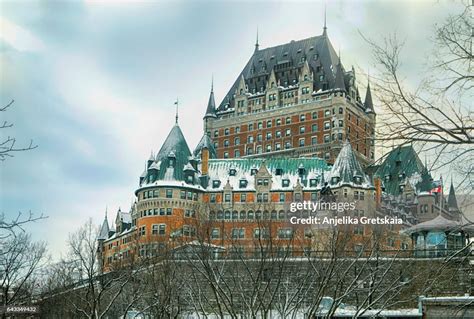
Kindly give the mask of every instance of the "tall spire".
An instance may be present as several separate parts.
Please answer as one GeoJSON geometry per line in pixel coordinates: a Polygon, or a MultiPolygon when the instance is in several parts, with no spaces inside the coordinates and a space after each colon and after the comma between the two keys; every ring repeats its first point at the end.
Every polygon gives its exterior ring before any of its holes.
{"type": "Polygon", "coordinates": [[[371,93],[369,75],[368,77],[368,81],[365,99],[364,103],[365,111],[368,113],[373,113],[374,111],[373,103],[371,93]]]}
{"type": "Polygon", "coordinates": [[[326,36],[327,34],[327,16],[326,9],[326,5],[325,3],[324,10],[324,23],[323,32],[323,36],[326,36]]]}
{"type": "Polygon", "coordinates": [[[342,67],[340,49],[339,51],[339,55],[338,64],[336,68],[335,81],[334,89],[339,89],[343,91],[347,91],[346,90],[344,79],[344,72],[342,67]]]}
{"type": "Polygon", "coordinates": [[[206,112],[204,118],[205,119],[209,117],[216,117],[215,111],[216,113],[216,108],[214,96],[213,85],[213,77],[212,75],[211,84],[211,90],[207,107],[206,112]]]}
{"type": "Polygon", "coordinates": [[[452,176],[451,178],[451,183],[448,198],[447,202],[448,206],[448,209],[453,210],[459,210],[455,193],[454,184],[453,186],[452,176]]]}
{"type": "Polygon", "coordinates": [[[177,126],[178,122],[178,109],[179,103],[178,96],[175,103],[174,103],[176,106],[176,110],[175,123],[177,126]]]}
{"type": "Polygon", "coordinates": [[[106,207],[105,216],[99,234],[97,238],[97,240],[104,240],[108,238],[109,236],[109,232],[110,230],[107,218],[107,205],[106,207]]]}
{"type": "Polygon", "coordinates": [[[259,49],[259,35],[258,28],[257,26],[256,40],[255,47],[255,51],[258,51],[259,49]]]}

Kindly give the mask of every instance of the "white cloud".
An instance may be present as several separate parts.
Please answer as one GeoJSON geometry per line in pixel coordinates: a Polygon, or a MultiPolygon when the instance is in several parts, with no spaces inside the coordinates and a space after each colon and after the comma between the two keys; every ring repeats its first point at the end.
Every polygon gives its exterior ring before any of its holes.
{"type": "Polygon", "coordinates": [[[3,17],[0,17],[0,38],[13,47],[19,51],[41,51],[45,49],[45,46],[43,42],[28,30],[27,30],[12,22],[3,17]]]}

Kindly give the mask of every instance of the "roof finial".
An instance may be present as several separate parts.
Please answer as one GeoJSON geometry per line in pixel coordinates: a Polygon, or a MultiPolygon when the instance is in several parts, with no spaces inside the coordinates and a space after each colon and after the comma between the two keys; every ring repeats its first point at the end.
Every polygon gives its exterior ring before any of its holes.
{"type": "Polygon", "coordinates": [[[259,34],[258,25],[257,27],[256,40],[255,47],[255,51],[258,51],[259,49],[259,34]]]}
{"type": "Polygon", "coordinates": [[[211,94],[213,91],[213,75],[212,73],[211,80],[211,94]]]}
{"type": "Polygon", "coordinates": [[[105,220],[107,220],[108,208],[107,204],[106,206],[105,215],[105,220]]]}
{"type": "Polygon", "coordinates": [[[178,122],[178,107],[179,103],[178,96],[175,103],[174,103],[176,106],[176,112],[175,123],[177,126],[178,122]]]}
{"type": "Polygon", "coordinates": [[[324,20],[323,35],[326,36],[327,34],[327,19],[326,8],[327,6],[325,2],[324,11],[324,20]]]}

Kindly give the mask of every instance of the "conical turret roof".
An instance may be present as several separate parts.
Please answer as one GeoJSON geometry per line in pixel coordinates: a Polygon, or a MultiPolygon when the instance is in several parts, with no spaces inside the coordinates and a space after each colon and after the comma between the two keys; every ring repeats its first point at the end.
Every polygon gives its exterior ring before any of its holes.
{"type": "Polygon", "coordinates": [[[339,89],[345,91],[346,91],[346,89],[344,79],[344,73],[340,59],[339,58],[339,62],[337,66],[335,77],[335,83],[334,87],[335,89],[339,89]]]}
{"type": "Polygon", "coordinates": [[[451,182],[450,189],[448,197],[448,207],[451,209],[458,210],[457,197],[456,199],[455,190],[452,181],[451,182]]]}
{"type": "Polygon", "coordinates": [[[212,159],[217,158],[217,153],[213,144],[209,136],[205,133],[196,147],[193,153],[194,157],[199,157],[201,154],[203,148],[207,148],[209,152],[209,158],[212,159]]]}
{"type": "Polygon", "coordinates": [[[107,218],[107,216],[106,214],[103,222],[98,236],[98,240],[104,240],[108,238],[109,236],[109,232],[110,230],[107,218]]]}
{"type": "Polygon", "coordinates": [[[362,168],[353,151],[351,144],[347,141],[345,141],[341,150],[331,170],[330,175],[330,182],[332,187],[336,186],[349,185],[355,185],[355,177],[360,177],[360,184],[366,187],[371,185],[370,181],[368,177],[364,172],[362,168]],[[332,178],[337,177],[338,183],[333,184],[332,178]]]}
{"type": "Polygon", "coordinates": [[[374,112],[374,110],[372,98],[371,94],[370,83],[368,83],[366,93],[365,99],[364,103],[365,111],[369,113],[370,112],[374,112]]]}
{"type": "Polygon", "coordinates": [[[216,117],[216,107],[213,89],[213,85],[212,84],[208,103],[206,111],[204,118],[212,117],[216,117]]]}
{"type": "MultiPolygon", "coordinates": [[[[157,176],[154,180],[173,180],[184,181],[183,169],[186,164],[191,153],[183,134],[178,124],[175,124],[168,135],[156,157],[156,166],[159,166],[159,170],[157,176]]],[[[143,180],[148,182],[148,177],[143,180]]],[[[156,175],[156,172],[152,173],[156,175]]]]}

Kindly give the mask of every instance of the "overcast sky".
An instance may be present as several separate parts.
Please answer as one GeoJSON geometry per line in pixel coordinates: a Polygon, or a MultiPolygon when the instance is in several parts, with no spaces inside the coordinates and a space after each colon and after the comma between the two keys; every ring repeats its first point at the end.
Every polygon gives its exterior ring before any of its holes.
{"type": "MultiPolygon", "coordinates": [[[[0,208],[8,217],[20,212],[45,213],[49,218],[30,227],[35,238],[46,240],[55,258],[65,251],[67,236],[90,217],[100,224],[107,206],[111,220],[119,206],[128,211],[145,161],[152,150],[157,151],[174,123],[173,101],[180,96],[180,125],[192,150],[202,134],[202,122],[213,74],[216,97],[218,104],[253,53],[257,27],[262,48],[321,34],[324,14],[324,2],[301,2],[237,1],[224,3],[215,1],[149,2],[133,4],[122,1],[89,1],[68,3],[60,1],[7,1],[0,1],[0,101],[3,105],[15,98],[15,105],[0,119],[13,122],[16,126],[0,134],[17,136],[19,145],[33,139],[39,148],[0,163],[1,183],[0,208]]],[[[353,65],[359,70],[373,69],[369,49],[359,35],[359,31],[372,38],[379,39],[391,32],[397,32],[406,42],[403,67],[408,80],[415,84],[432,47],[429,38],[433,33],[434,24],[459,8],[458,3],[437,1],[327,1],[328,34],[336,50],[340,49],[345,69],[353,65]]],[[[366,74],[359,75],[361,91],[365,92],[366,74]]]]}

